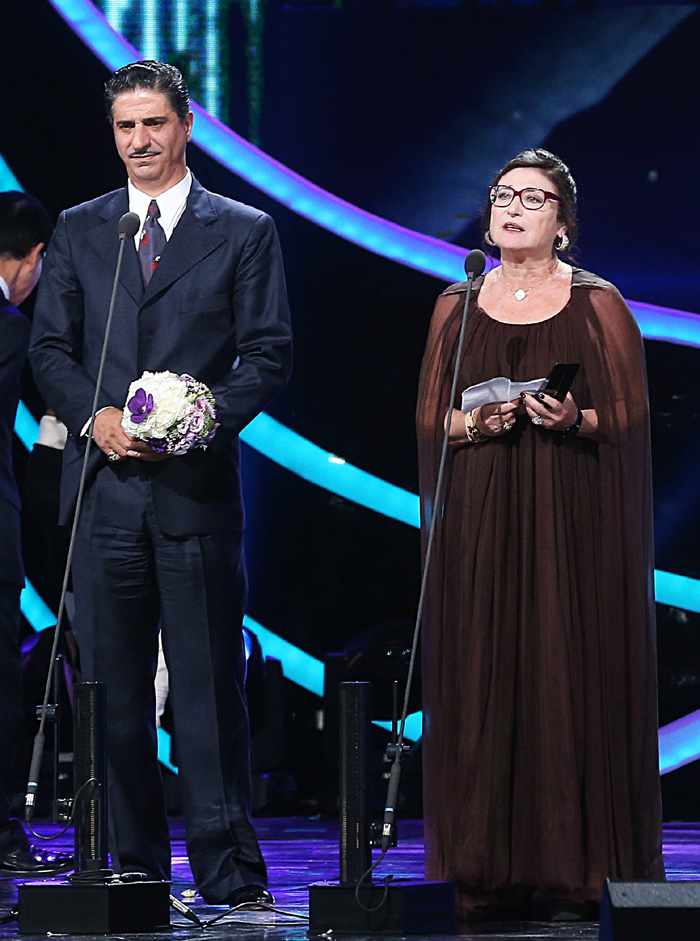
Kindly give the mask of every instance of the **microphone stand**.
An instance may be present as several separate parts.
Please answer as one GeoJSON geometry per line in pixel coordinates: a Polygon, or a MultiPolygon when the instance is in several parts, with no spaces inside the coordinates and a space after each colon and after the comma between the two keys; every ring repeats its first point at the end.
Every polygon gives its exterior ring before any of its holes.
{"type": "Polygon", "coordinates": [[[371,875],[384,858],[394,841],[396,808],[401,770],[400,762],[404,751],[405,726],[427,586],[427,579],[436,530],[438,514],[443,515],[441,503],[450,426],[457,386],[473,279],[483,272],[486,260],[483,252],[476,250],[469,253],[466,264],[467,278],[463,311],[444,433],[431,522],[423,567],[421,586],[402,713],[397,736],[394,722],[394,741],[387,747],[387,760],[392,761],[383,824],[378,843],[381,853],[376,862],[371,864],[356,883],[348,884],[342,884],[319,883],[309,886],[309,934],[325,935],[337,931],[365,936],[376,932],[401,935],[409,933],[432,937],[435,933],[455,931],[455,892],[453,882],[416,882],[403,880],[392,883],[390,874],[380,887],[371,882],[371,875]]]}
{"type": "Polygon", "coordinates": [[[402,711],[397,739],[387,746],[386,756],[391,765],[386,803],[380,841],[381,855],[375,864],[371,867],[370,872],[382,861],[395,837],[395,820],[401,771],[401,759],[407,748],[404,744],[405,730],[423,612],[427,590],[427,582],[438,518],[445,509],[441,506],[443,483],[451,423],[463,350],[469,304],[471,299],[473,280],[483,272],[486,260],[483,252],[474,249],[467,257],[465,264],[467,282],[461,323],[450,392],[449,405],[446,418],[437,480],[433,502],[433,508],[422,572],[421,585],[402,711]]]}
{"type": "MultiPolygon", "coordinates": [[[[138,214],[128,212],[121,217],[118,224],[119,250],[95,389],[79,486],[75,512],[72,526],[52,647],[49,662],[52,666],[56,658],[62,623],[75,541],[84,492],[89,458],[93,440],[92,436],[101,388],[104,369],[126,239],[135,235],[140,225],[138,214]]],[[[32,756],[25,799],[25,822],[30,824],[34,813],[45,740],[45,726],[48,718],[52,671],[51,666],[48,672],[42,706],[37,708],[37,714],[40,718],[39,728],[34,740],[32,756]]]]}
{"type": "MultiPolygon", "coordinates": [[[[182,915],[204,927],[202,923],[188,907],[180,904],[169,893],[170,882],[142,880],[140,873],[115,877],[110,870],[93,868],[106,856],[106,809],[101,795],[106,793],[106,782],[99,781],[92,769],[94,755],[89,755],[88,779],[74,796],[71,818],[75,815],[80,793],[85,785],[92,785],[94,792],[84,800],[89,849],[100,849],[90,861],[89,871],[77,871],[71,881],[60,885],[26,883],[19,886],[19,932],[25,934],[107,934],[131,932],[150,933],[169,927],[169,910],[171,903],[182,915]],[[98,797],[102,804],[96,808],[98,797]]],[[[64,611],[68,581],[84,492],[92,440],[126,239],[135,237],[141,222],[136,213],[128,212],[121,217],[118,226],[120,245],[98,371],[67,558],[54,638],[54,658],[64,611]]],[[[35,740],[25,806],[25,818],[28,823],[33,815],[42,754],[50,678],[48,678],[39,731],[35,740]]],[[[104,713],[99,707],[87,710],[86,736],[92,748],[98,738],[94,725],[104,713]]],[[[104,684],[82,684],[88,693],[86,700],[99,690],[104,694],[104,684]]],[[[76,844],[76,865],[79,869],[84,857],[76,844]]]]}

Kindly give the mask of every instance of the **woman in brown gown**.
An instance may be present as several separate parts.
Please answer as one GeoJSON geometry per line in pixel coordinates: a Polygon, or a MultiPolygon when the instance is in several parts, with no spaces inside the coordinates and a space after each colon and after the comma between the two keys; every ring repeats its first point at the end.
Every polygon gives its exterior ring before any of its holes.
{"type": "MultiPolygon", "coordinates": [[[[550,911],[591,908],[601,899],[604,879],[664,879],[658,763],[651,481],[648,413],[643,346],[637,324],[616,288],[597,276],[565,264],[557,255],[576,239],[576,188],[566,165],[546,151],[525,151],[501,170],[490,189],[486,241],[500,247],[502,266],[475,281],[469,313],[458,390],[500,375],[520,382],[547,376],[556,362],[581,364],[566,401],[528,395],[515,402],[490,404],[465,416],[457,400],[452,417],[446,493],[436,534],[424,624],[424,773],[427,877],[455,881],[461,916],[493,907],[520,911],[534,899],[550,911]]],[[[463,304],[463,285],[452,285],[437,300],[421,375],[418,416],[423,527],[429,523],[463,304]]]]}

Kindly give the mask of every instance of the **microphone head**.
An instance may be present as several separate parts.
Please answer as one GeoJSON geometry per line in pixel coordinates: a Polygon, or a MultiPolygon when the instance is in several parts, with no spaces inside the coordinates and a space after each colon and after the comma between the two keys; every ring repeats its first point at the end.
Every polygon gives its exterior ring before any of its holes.
{"type": "Polygon", "coordinates": [[[474,249],[469,252],[465,260],[465,269],[468,279],[470,280],[479,276],[483,273],[486,265],[486,257],[483,251],[479,249],[474,249]]]}
{"type": "Polygon", "coordinates": [[[118,233],[120,238],[133,238],[139,230],[141,224],[139,216],[134,212],[126,212],[120,219],[118,225],[118,233]]]}

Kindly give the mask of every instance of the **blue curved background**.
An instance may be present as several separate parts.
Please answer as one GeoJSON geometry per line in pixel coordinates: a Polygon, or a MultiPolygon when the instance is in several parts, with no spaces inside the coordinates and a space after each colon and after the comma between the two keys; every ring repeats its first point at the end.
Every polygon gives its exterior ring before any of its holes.
{"type": "MultiPolygon", "coordinates": [[[[299,176],[196,108],[195,139],[200,147],[239,176],[300,215],[371,252],[447,281],[461,279],[464,250],[441,240],[408,229],[351,205],[299,176]]],[[[269,416],[261,416],[246,429],[245,440],[255,448],[314,483],[410,525],[416,525],[416,496],[368,474],[320,449],[269,416]]],[[[104,19],[87,0],[52,1],[56,8],[111,69],[139,57],[139,53],[110,30],[104,19]]],[[[630,302],[647,338],[668,340],[693,347],[700,346],[699,318],[693,314],[642,303],[630,302]]],[[[698,611],[697,582],[665,572],[657,572],[657,599],[698,611]]],[[[698,756],[698,725],[690,718],[673,733],[682,739],[683,746],[669,754],[662,735],[662,766],[668,769],[698,756]]],[[[634,61],[643,56],[660,36],[688,14],[690,8],[685,7],[651,19],[648,31],[641,30],[634,61]]],[[[601,78],[599,85],[586,91],[576,107],[586,106],[586,95],[603,96],[625,70],[621,68],[601,78]]],[[[549,129],[559,119],[553,109],[549,129]]],[[[308,669],[302,667],[296,674],[303,678],[308,669]]],[[[510,149],[510,138],[500,145],[510,149]]],[[[518,122],[511,112],[508,120],[518,122]]]]}

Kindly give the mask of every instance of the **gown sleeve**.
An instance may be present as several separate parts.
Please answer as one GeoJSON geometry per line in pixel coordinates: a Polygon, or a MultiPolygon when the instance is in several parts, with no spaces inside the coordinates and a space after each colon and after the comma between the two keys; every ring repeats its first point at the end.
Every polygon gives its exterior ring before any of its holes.
{"type": "Polygon", "coordinates": [[[647,878],[662,878],[661,847],[661,813],[658,777],[658,720],[654,579],[653,507],[649,413],[644,349],[640,329],[620,293],[611,284],[585,272],[575,272],[573,290],[576,294],[583,361],[598,419],[598,462],[601,530],[607,535],[600,547],[602,580],[597,593],[608,624],[617,624],[617,629],[605,633],[601,650],[600,679],[606,690],[611,740],[626,744],[609,757],[612,771],[610,785],[619,828],[629,827],[627,846],[645,847],[647,878]]]}

